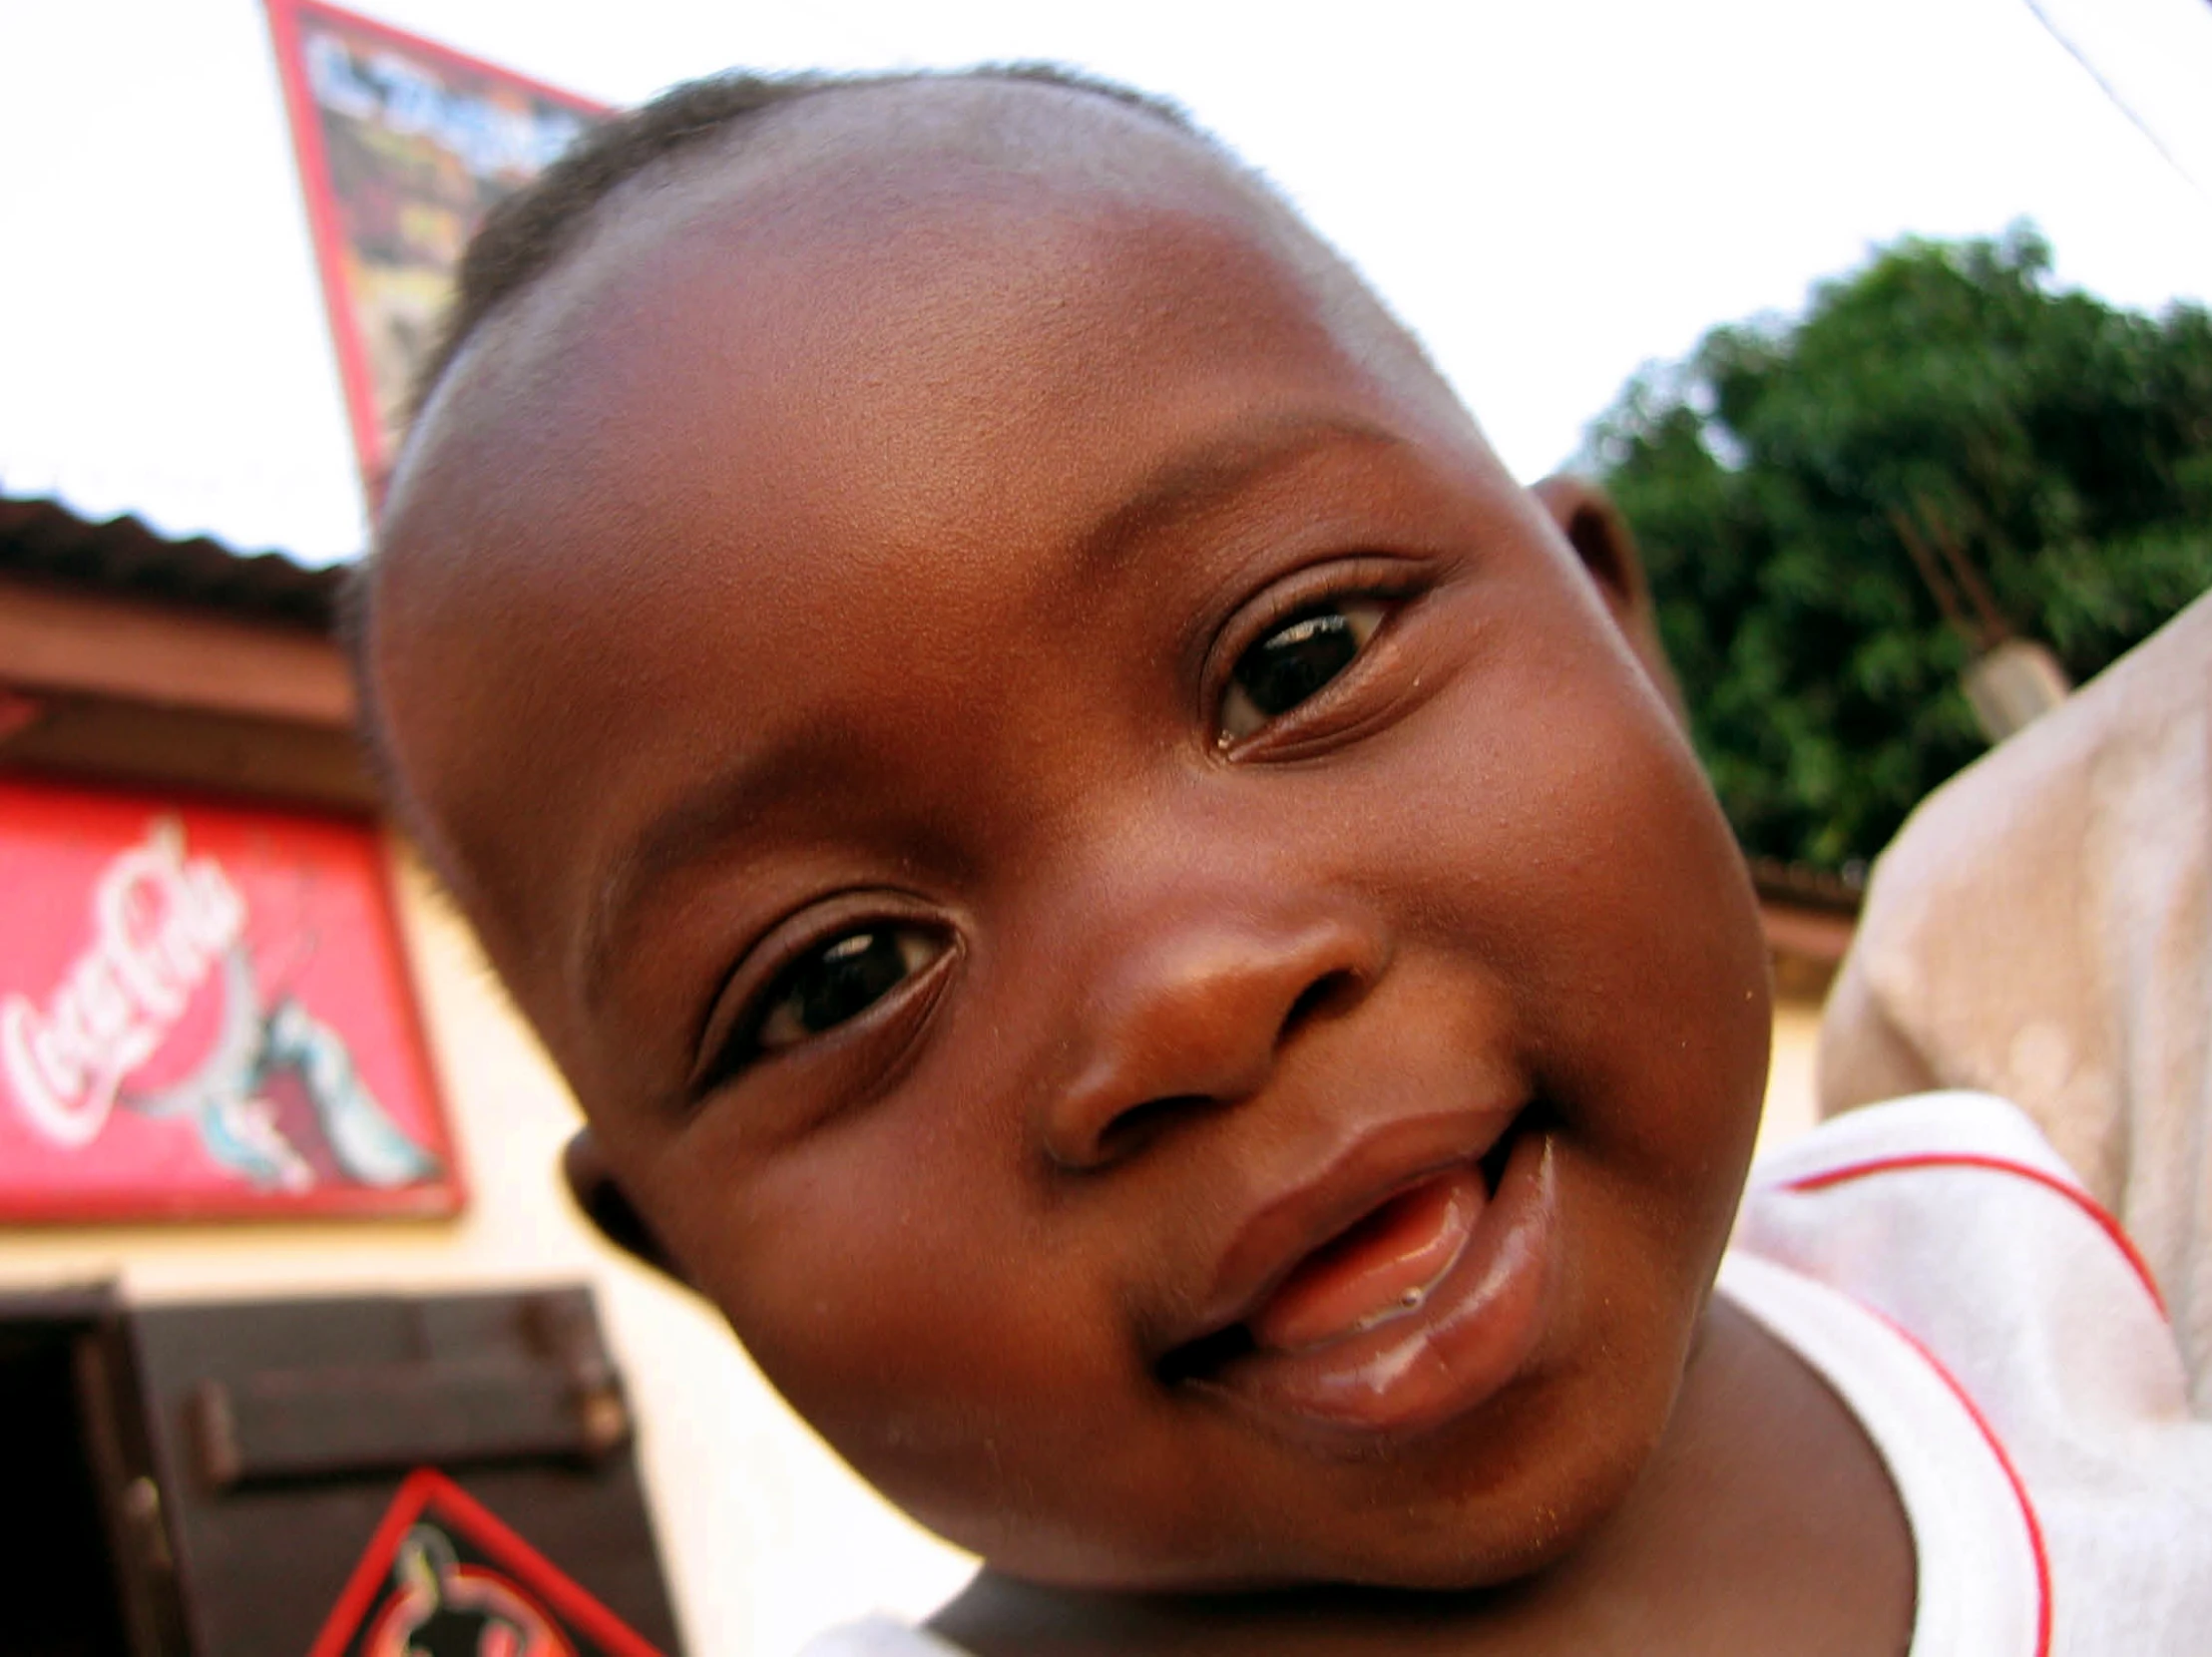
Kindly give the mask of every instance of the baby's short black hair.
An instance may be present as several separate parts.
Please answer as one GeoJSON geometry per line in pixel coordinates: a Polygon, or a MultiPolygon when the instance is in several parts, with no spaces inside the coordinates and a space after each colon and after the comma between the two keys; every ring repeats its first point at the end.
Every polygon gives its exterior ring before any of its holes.
{"type": "Polygon", "coordinates": [[[539,177],[493,208],[470,242],[459,267],[456,293],[442,322],[435,346],[414,377],[408,407],[419,413],[469,338],[488,316],[543,275],[572,247],[595,208],[618,188],[656,163],[707,142],[727,138],[766,112],[825,94],[930,81],[999,81],[1048,85],[1099,97],[1140,112],[1230,159],[1176,104],[1118,83],[1058,65],[1027,62],[985,65],[956,71],[838,74],[819,72],[767,75],[733,71],[680,84],[590,132],[539,177]]]}

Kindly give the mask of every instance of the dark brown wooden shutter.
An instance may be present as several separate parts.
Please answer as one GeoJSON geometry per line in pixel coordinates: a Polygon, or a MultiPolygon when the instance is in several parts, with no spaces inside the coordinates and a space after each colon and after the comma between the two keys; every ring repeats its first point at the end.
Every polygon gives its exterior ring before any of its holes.
{"type": "Polygon", "coordinates": [[[630,1445],[629,1412],[585,1289],[534,1292],[171,1306],[139,1310],[130,1317],[131,1355],[150,1430],[153,1475],[192,1657],[304,1657],[409,1470],[435,1466],[666,1657],[677,1657],[676,1635],[630,1445]]]}

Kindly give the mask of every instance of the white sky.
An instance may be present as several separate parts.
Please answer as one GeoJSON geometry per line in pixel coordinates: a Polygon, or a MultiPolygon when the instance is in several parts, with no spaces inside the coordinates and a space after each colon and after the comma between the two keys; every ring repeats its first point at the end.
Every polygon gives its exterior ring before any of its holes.
{"type": "MultiPolygon", "coordinates": [[[[1899,233],[1986,233],[2031,215],[2055,243],[2062,278],[2133,306],[2212,297],[2212,11],[2203,0],[2041,0],[2195,178],[2195,185],[2113,106],[2022,0],[1098,0],[1083,6],[1028,0],[355,0],[358,10],[584,94],[620,104],[719,67],[875,67],[1037,56],[1069,61],[1169,94],[1271,175],[1366,271],[1427,343],[1521,476],[1559,464],[1638,364],[1683,353],[1710,323],[1801,303],[1808,285],[1899,233]]],[[[60,494],[82,513],[139,512],[169,534],[211,532],[241,550],[276,547],[313,562],[351,555],[362,541],[360,497],[258,0],[0,0],[0,490],[60,494]]]]}

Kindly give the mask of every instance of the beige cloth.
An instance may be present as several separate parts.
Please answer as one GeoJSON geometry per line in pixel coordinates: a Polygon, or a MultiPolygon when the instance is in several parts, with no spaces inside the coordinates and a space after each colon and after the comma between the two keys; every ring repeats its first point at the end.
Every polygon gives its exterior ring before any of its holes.
{"type": "Polygon", "coordinates": [[[1996,1092],[2017,1102],[2135,1239],[2163,1291],[2187,1363],[2195,1413],[2212,1417],[2212,598],[2209,594],[2067,701],[1948,783],[1921,806],[1877,864],[1861,926],[1826,1009],[1819,1063],[1823,1114],[1936,1086],[1996,1092]]]}

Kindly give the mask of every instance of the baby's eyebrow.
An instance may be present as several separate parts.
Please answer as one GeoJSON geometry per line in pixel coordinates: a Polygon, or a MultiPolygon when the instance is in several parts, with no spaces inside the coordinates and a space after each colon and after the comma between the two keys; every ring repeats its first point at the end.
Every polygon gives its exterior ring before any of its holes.
{"type": "Polygon", "coordinates": [[[1235,425],[1194,446],[1176,450],[1137,483],[1076,540],[1070,575],[1079,580],[1099,575],[1130,546],[1163,529],[1229,503],[1268,474],[1294,465],[1317,451],[1352,444],[1405,449],[1406,438],[1378,424],[1344,413],[1299,411],[1275,413],[1235,425]]]}
{"type": "Polygon", "coordinates": [[[763,799],[821,777],[827,750],[845,747],[820,721],[772,742],[743,751],[653,816],[607,863],[577,933],[572,961],[586,1011],[597,1009],[646,898],[672,873],[705,857],[724,844],[742,824],[758,816],[763,799]]]}

